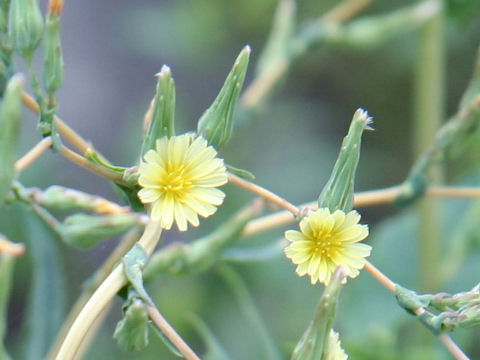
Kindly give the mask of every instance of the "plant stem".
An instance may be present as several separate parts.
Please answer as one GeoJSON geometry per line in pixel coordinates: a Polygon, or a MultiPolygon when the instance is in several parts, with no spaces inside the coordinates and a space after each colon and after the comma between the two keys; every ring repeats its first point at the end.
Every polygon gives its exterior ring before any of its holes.
{"type": "MultiPolygon", "coordinates": [[[[123,263],[119,263],[112,271],[96,290],[79,313],[69,330],[57,354],[52,354],[52,359],[61,360],[70,360],[75,358],[87,333],[90,329],[95,320],[102,312],[122,287],[126,284],[127,280],[124,271],[123,263]]],[[[158,243],[162,229],[159,222],[149,221],[141,238],[139,239],[138,244],[143,247],[147,255],[151,254],[158,243]]]]}
{"type": "MultiPolygon", "coordinates": [[[[250,236],[262,232],[277,228],[294,222],[295,218],[290,211],[280,211],[275,213],[258,218],[249,222],[242,233],[242,236],[250,236]]],[[[401,191],[401,186],[396,186],[387,188],[356,193],[354,199],[354,207],[364,207],[389,204],[393,203],[401,191]]],[[[431,197],[473,198],[480,198],[480,187],[438,187],[427,188],[425,195],[431,197]]],[[[299,208],[311,208],[315,209],[317,205],[317,200],[299,205],[299,208]]]]}
{"type": "Polygon", "coordinates": [[[81,295],[77,299],[75,303],[63,324],[52,348],[50,349],[48,359],[54,359],[54,354],[58,353],[60,347],[69,329],[70,328],[80,312],[87,302],[96,288],[101,284],[112,271],[115,266],[135,243],[139,237],[139,230],[133,229],[123,236],[121,242],[103,263],[87,283],[81,295]]]}
{"type": "MultiPolygon", "coordinates": [[[[279,59],[272,64],[269,69],[259,74],[245,90],[240,99],[241,106],[248,111],[255,109],[268,95],[279,81],[288,71],[292,62],[295,60],[295,56],[287,56],[289,57],[279,59]]],[[[341,3],[323,15],[318,21],[343,23],[353,17],[370,4],[372,0],[348,0],[341,3]]]]}
{"type": "Polygon", "coordinates": [[[373,0],[349,0],[339,4],[331,10],[322,16],[321,20],[327,22],[336,22],[341,23],[347,21],[356,15],[370,4],[373,0]]]}
{"type": "MultiPolygon", "coordinates": [[[[431,143],[433,138],[443,119],[444,89],[444,70],[445,66],[444,45],[444,11],[440,10],[436,15],[421,28],[420,35],[416,74],[414,130],[414,141],[415,157],[419,156],[431,143]]],[[[420,220],[419,241],[419,275],[420,289],[426,292],[438,290],[439,282],[437,274],[440,261],[440,233],[438,219],[439,202],[432,199],[424,199],[419,205],[420,220]]],[[[439,167],[431,173],[431,179],[437,183],[442,181],[442,169],[439,167]]],[[[441,7],[443,2],[439,0],[439,4],[441,7]]]]}
{"type": "Polygon", "coordinates": [[[150,317],[150,318],[161,331],[165,335],[187,360],[201,360],[168,322],[158,310],[156,307],[151,304],[145,303],[147,311],[150,317]]]}
{"type": "MultiPolygon", "coordinates": [[[[85,153],[89,149],[93,148],[92,144],[91,144],[84,139],[74,130],[57,116],[55,114],[54,119],[57,127],[57,131],[69,142],[70,142],[75,149],[81,153],[85,153]]],[[[34,113],[39,114],[40,112],[40,107],[33,97],[27,93],[23,91],[22,97],[22,101],[26,107],[33,111],[34,113]]],[[[108,161],[102,157],[102,160],[108,163],[108,161]]]]}
{"type": "Polygon", "coordinates": [[[50,136],[43,139],[39,142],[21,158],[15,162],[15,169],[17,172],[21,172],[31,165],[34,162],[49,148],[51,147],[52,143],[52,139],[50,136]]]}
{"type": "Polygon", "coordinates": [[[116,183],[123,184],[123,178],[121,174],[108,170],[97,165],[89,161],[85,158],[69,149],[65,146],[60,146],[59,152],[69,160],[74,163],[82,167],[87,170],[91,171],[91,172],[103,177],[116,183]]]}
{"type": "Polygon", "coordinates": [[[264,188],[249,181],[243,179],[233,174],[228,173],[228,180],[232,183],[262,197],[268,201],[272,202],[287,210],[296,215],[299,215],[299,209],[295,206],[279,196],[268,190],[264,188]]]}

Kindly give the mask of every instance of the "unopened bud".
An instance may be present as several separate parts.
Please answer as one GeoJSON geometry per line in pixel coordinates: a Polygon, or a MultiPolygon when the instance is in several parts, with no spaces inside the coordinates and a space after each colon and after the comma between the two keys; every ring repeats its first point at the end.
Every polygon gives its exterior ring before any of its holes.
{"type": "Polygon", "coordinates": [[[155,96],[153,100],[153,106],[151,116],[146,117],[147,123],[144,125],[145,129],[145,133],[141,151],[143,155],[149,150],[154,148],[156,140],[164,136],[170,137],[175,134],[174,125],[175,99],[175,84],[168,66],[164,65],[159,73],[156,75],[158,80],[155,96]]]}
{"type": "Polygon", "coordinates": [[[64,77],[64,65],[60,35],[60,13],[62,5],[62,1],[57,0],[53,1],[50,1],[49,11],[47,15],[44,39],[43,60],[43,84],[48,94],[53,94],[63,85],[64,77]]]}
{"type": "Polygon", "coordinates": [[[248,66],[250,51],[250,46],[245,46],[237,58],[222,88],[211,106],[207,109],[198,122],[197,131],[200,134],[212,145],[218,150],[227,143],[231,136],[233,131],[233,120],[235,108],[242,88],[248,66]]]}
{"type": "Polygon", "coordinates": [[[347,136],[344,138],[340,152],[329,180],[323,189],[318,200],[318,207],[327,207],[332,213],[338,209],[348,212],[353,208],[354,186],[354,179],[360,155],[361,137],[364,130],[371,130],[370,124],[372,123],[372,119],[364,109],[358,109],[355,113],[350,126],[347,136]]]}
{"type": "Polygon", "coordinates": [[[82,248],[88,248],[95,245],[102,240],[116,236],[126,231],[135,226],[142,224],[142,219],[140,215],[136,214],[94,215],[77,214],[67,217],[65,220],[57,229],[67,243],[74,246],[82,248]]]}
{"type": "Polygon", "coordinates": [[[43,18],[37,0],[12,0],[9,9],[8,30],[14,50],[16,51],[24,57],[31,60],[34,52],[39,44],[43,33],[43,18]]]}

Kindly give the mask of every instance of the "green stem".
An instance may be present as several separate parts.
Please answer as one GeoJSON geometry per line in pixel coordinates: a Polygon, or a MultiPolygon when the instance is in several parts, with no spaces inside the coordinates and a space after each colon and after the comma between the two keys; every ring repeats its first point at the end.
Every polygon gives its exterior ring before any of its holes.
{"type": "MultiPolygon", "coordinates": [[[[444,16],[443,11],[439,11],[437,15],[425,24],[420,32],[416,74],[415,103],[415,125],[414,147],[416,156],[420,155],[422,151],[430,145],[437,130],[440,126],[444,113],[444,70],[445,66],[444,33],[444,16]]],[[[419,232],[419,257],[420,289],[427,292],[436,290],[439,285],[438,273],[440,246],[440,238],[438,206],[438,200],[429,198],[423,200],[419,206],[420,227],[419,232]]],[[[441,183],[443,176],[443,169],[438,166],[430,175],[434,183],[441,183]]]]}

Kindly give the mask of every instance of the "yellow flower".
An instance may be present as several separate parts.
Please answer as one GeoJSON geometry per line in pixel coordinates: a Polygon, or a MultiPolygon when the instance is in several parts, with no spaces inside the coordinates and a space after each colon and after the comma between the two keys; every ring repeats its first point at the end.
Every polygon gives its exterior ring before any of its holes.
{"type": "Polygon", "coordinates": [[[317,281],[328,285],[332,274],[338,265],[343,265],[349,277],[354,278],[359,274],[359,270],[365,265],[365,257],[370,256],[371,246],[357,243],[368,236],[368,226],[359,224],[360,216],[356,211],[351,211],[346,214],[340,210],[336,210],[332,215],[327,207],[314,211],[309,212],[300,222],[300,231],[286,230],[285,237],[292,243],[284,249],[286,256],[291,259],[294,264],[298,265],[296,269],[297,274],[301,276],[308,274],[311,278],[311,283],[315,285],[317,281]]]}
{"type": "Polygon", "coordinates": [[[327,346],[327,349],[325,353],[326,357],[325,360],[347,360],[348,358],[347,354],[345,352],[341,346],[341,344],[339,338],[339,334],[332,329],[331,329],[329,334],[327,346]]]}
{"type": "Polygon", "coordinates": [[[226,168],[222,159],[216,158],[217,152],[209,145],[205,139],[199,136],[195,138],[191,133],[179,136],[164,137],[156,141],[156,150],[150,150],[146,152],[139,168],[139,184],[143,187],[138,194],[141,201],[146,204],[152,204],[150,215],[154,221],[160,221],[163,228],[170,229],[174,221],[180,231],[187,231],[187,221],[194,226],[198,226],[199,222],[197,214],[207,218],[216,211],[216,207],[222,203],[225,196],[223,192],[215,188],[227,182],[226,168]]]}

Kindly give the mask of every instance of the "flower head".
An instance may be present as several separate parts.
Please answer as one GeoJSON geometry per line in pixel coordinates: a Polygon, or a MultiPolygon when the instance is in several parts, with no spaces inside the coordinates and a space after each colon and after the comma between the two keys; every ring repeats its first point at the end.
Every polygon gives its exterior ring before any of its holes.
{"type": "Polygon", "coordinates": [[[345,213],[339,209],[331,214],[328,208],[322,208],[315,211],[309,212],[300,222],[300,231],[286,230],[285,237],[292,243],[284,249],[286,256],[291,259],[294,264],[298,265],[296,269],[297,274],[301,276],[308,274],[311,278],[311,283],[315,285],[317,281],[325,284],[329,283],[332,274],[338,265],[343,265],[349,277],[353,278],[357,276],[365,264],[364,258],[370,255],[371,247],[365,244],[357,244],[368,236],[368,226],[359,224],[360,216],[355,210],[345,213]]]}
{"type": "Polygon", "coordinates": [[[194,226],[199,225],[198,215],[208,217],[216,211],[216,207],[222,203],[225,196],[223,192],[215,188],[227,182],[226,168],[222,159],[216,158],[217,153],[202,136],[196,137],[192,134],[179,135],[181,136],[164,137],[156,141],[156,148],[146,152],[139,168],[139,184],[143,187],[138,194],[141,201],[146,204],[152,204],[150,215],[154,221],[160,221],[162,226],[166,229],[170,229],[175,220],[179,231],[187,231],[187,221],[194,226]]]}

